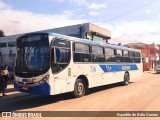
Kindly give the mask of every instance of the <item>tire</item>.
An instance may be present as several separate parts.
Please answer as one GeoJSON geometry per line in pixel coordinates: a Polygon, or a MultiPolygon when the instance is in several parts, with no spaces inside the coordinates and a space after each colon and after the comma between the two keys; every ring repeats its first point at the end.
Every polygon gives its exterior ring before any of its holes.
{"type": "Polygon", "coordinates": [[[76,96],[76,98],[84,96],[86,94],[87,88],[85,82],[84,83],[82,79],[77,79],[75,83],[73,94],[75,98],[76,96]]]}
{"type": "Polygon", "coordinates": [[[121,83],[125,86],[129,84],[129,75],[130,74],[126,73],[124,75],[124,81],[121,83]]]}

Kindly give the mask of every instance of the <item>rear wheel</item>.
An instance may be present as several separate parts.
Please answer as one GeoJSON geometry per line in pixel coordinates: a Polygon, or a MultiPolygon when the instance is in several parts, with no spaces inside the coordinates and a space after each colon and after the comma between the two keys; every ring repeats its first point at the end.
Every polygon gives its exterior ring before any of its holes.
{"type": "Polygon", "coordinates": [[[74,97],[81,97],[85,95],[87,89],[86,86],[85,82],[81,79],[77,79],[75,83],[74,89],[73,93],[74,97]]]}
{"type": "Polygon", "coordinates": [[[124,80],[122,84],[125,86],[129,84],[129,75],[130,74],[126,73],[124,75],[124,80]]]}

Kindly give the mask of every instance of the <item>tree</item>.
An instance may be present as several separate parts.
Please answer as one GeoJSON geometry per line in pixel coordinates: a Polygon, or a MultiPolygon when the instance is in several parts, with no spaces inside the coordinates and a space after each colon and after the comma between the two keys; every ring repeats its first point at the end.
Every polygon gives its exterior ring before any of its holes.
{"type": "Polygon", "coordinates": [[[4,33],[1,29],[0,32],[0,37],[5,37],[4,33]]]}

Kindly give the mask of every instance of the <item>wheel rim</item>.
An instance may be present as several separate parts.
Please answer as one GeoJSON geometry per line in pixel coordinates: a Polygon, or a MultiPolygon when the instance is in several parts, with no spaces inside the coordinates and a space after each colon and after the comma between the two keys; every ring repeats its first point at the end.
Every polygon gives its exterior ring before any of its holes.
{"type": "Polygon", "coordinates": [[[125,83],[128,84],[129,82],[129,77],[126,73],[125,79],[125,83]]]}
{"type": "Polygon", "coordinates": [[[127,84],[130,82],[126,81],[126,85],[127,84]]]}
{"type": "Polygon", "coordinates": [[[84,91],[84,87],[83,83],[77,83],[76,87],[76,91],[77,95],[82,95],[84,91]]]}

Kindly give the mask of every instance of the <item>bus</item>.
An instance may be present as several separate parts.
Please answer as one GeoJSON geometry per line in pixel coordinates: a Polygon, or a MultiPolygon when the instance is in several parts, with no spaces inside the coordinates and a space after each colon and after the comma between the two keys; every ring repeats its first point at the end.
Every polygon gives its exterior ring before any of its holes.
{"type": "Polygon", "coordinates": [[[142,60],[142,56],[140,50],[110,44],[72,37],[64,35],[53,33],[46,33],[39,32],[35,33],[30,33],[20,36],[16,41],[16,55],[15,72],[15,76],[14,87],[19,91],[34,94],[54,95],[63,93],[70,92],[76,97],[80,97],[85,95],[88,91],[91,88],[120,82],[124,85],[128,85],[130,80],[133,80],[137,78],[141,75],[143,71],[142,60]]]}

